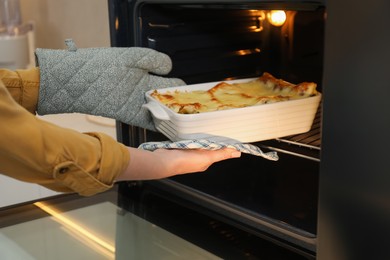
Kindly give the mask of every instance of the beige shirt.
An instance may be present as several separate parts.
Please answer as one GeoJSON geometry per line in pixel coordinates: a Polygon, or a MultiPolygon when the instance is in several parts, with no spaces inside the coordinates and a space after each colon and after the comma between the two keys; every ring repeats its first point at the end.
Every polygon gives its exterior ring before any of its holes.
{"type": "Polygon", "coordinates": [[[101,133],[88,133],[82,134],[74,130],[62,128],[34,117],[37,105],[39,89],[39,69],[35,68],[30,70],[13,71],[0,69],[0,173],[20,180],[39,184],[55,191],[68,192],[76,192],[84,196],[89,196],[111,188],[117,176],[123,172],[129,163],[130,157],[128,150],[125,146],[117,142],[109,136],[101,133]]]}

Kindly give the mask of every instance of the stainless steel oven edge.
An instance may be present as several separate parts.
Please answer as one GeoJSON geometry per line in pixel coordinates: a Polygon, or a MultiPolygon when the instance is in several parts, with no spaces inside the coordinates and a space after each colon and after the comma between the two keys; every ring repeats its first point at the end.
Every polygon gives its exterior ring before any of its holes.
{"type": "Polygon", "coordinates": [[[320,171],[318,249],[318,260],[336,259],[390,259],[389,239],[390,235],[390,177],[389,154],[390,140],[387,136],[390,131],[390,86],[389,82],[390,38],[390,2],[386,0],[374,0],[370,1],[358,0],[327,0],[327,19],[325,41],[323,120],[323,139],[320,171]]]}

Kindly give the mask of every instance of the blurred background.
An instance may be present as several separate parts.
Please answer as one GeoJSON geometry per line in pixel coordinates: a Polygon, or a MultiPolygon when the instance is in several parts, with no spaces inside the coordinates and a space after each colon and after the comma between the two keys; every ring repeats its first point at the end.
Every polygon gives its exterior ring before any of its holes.
{"type": "MultiPolygon", "coordinates": [[[[35,66],[34,49],[38,48],[65,49],[64,40],[71,37],[79,48],[96,47],[110,47],[107,0],[0,0],[0,68],[17,69],[23,69],[35,66]]],[[[11,179],[0,174],[0,198],[0,207],[8,206],[58,194],[34,184],[24,183],[11,179]]],[[[64,127],[71,128],[81,132],[94,131],[104,132],[116,139],[115,120],[91,116],[76,114],[65,114],[41,116],[42,119],[64,127]]]]}
{"type": "Polygon", "coordinates": [[[64,39],[69,38],[73,38],[79,47],[110,47],[107,0],[20,0],[20,5],[22,20],[25,22],[33,21],[35,29],[35,37],[36,47],[41,48],[64,48],[64,39]]]}

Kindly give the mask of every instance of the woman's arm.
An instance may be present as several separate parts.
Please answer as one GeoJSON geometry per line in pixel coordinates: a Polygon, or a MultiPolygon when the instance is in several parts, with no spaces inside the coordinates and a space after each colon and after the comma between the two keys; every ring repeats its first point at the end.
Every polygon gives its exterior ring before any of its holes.
{"type": "Polygon", "coordinates": [[[57,191],[66,192],[76,192],[82,195],[92,195],[110,188],[118,175],[120,175],[128,165],[130,156],[127,148],[107,135],[96,133],[82,134],[74,130],[61,127],[39,119],[15,102],[0,80],[0,173],[22,181],[36,183],[57,191]]]}
{"type": "Polygon", "coordinates": [[[0,69],[0,79],[4,84],[14,100],[20,105],[22,106],[31,113],[35,115],[37,108],[39,91],[40,79],[39,68],[31,68],[33,69],[20,70],[14,71],[6,69],[0,69]]]}
{"type": "Polygon", "coordinates": [[[131,153],[130,161],[126,169],[122,174],[118,176],[117,181],[126,180],[136,180],[159,179],[181,174],[191,173],[204,171],[213,163],[227,159],[240,157],[241,153],[234,149],[223,149],[214,151],[206,150],[170,150],[160,149],[153,152],[129,147],[130,155],[131,153]]]}
{"type": "Polygon", "coordinates": [[[137,180],[158,179],[180,174],[203,171],[214,162],[238,156],[241,153],[230,150],[211,151],[197,150],[159,150],[152,152],[126,147],[107,135],[96,133],[82,134],[73,130],[60,127],[38,119],[15,102],[15,95],[12,98],[0,80],[0,119],[1,123],[0,132],[0,173],[20,180],[39,184],[51,189],[64,192],[76,192],[81,195],[88,196],[104,191],[112,187],[114,181],[127,180],[137,180]]]}

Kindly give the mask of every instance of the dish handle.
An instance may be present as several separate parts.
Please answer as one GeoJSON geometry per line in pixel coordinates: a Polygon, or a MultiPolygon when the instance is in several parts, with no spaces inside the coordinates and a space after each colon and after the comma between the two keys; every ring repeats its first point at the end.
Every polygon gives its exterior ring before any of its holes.
{"type": "Polygon", "coordinates": [[[152,114],[156,119],[163,120],[168,120],[170,119],[168,114],[160,105],[155,102],[149,102],[145,104],[144,103],[143,107],[147,108],[152,114]]]}

